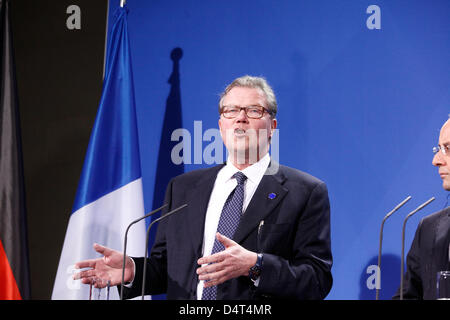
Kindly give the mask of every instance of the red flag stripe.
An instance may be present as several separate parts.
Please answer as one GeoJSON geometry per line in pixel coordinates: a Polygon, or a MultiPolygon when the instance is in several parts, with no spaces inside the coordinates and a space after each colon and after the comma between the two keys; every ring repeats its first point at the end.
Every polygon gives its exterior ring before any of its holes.
{"type": "Polygon", "coordinates": [[[22,299],[16,282],[6,254],[4,250],[2,242],[0,240],[0,300],[20,300],[22,299]]]}

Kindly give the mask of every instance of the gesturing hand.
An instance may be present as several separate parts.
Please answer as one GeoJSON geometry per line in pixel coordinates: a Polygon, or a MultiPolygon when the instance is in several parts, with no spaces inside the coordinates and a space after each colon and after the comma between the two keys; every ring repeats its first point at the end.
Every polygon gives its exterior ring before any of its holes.
{"type": "MultiPolygon", "coordinates": [[[[92,269],[81,271],[73,276],[74,280],[81,279],[82,283],[87,284],[91,283],[93,279],[98,278],[105,280],[109,280],[111,286],[117,285],[121,284],[122,276],[123,254],[118,251],[102,246],[98,244],[94,244],[94,250],[103,255],[103,257],[101,258],[86,260],[76,263],[75,268],[79,269],[84,268],[90,268],[92,269]]],[[[124,281],[127,282],[134,279],[134,267],[132,261],[128,256],[126,260],[124,281]]]]}
{"type": "Polygon", "coordinates": [[[200,280],[206,280],[203,286],[208,287],[218,285],[230,279],[242,276],[248,276],[249,269],[257,262],[257,254],[244,248],[232,240],[218,233],[216,235],[218,241],[220,241],[226,249],[212,255],[203,257],[198,260],[198,265],[209,264],[196,269],[200,280]]]}

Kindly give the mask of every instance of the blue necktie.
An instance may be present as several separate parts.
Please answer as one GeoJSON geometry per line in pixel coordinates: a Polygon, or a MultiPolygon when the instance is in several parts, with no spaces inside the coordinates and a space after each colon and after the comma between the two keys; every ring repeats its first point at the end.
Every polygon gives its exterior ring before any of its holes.
{"type": "MultiPolygon", "coordinates": [[[[217,232],[225,236],[230,239],[232,239],[241,217],[244,197],[244,184],[247,178],[242,172],[236,172],[233,176],[237,181],[237,186],[231,193],[225,202],[218,225],[217,232]]],[[[217,292],[217,285],[203,289],[202,300],[215,300],[217,292]]],[[[215,240],[211,255],[226,249],[216,238],[215,240]]]]}

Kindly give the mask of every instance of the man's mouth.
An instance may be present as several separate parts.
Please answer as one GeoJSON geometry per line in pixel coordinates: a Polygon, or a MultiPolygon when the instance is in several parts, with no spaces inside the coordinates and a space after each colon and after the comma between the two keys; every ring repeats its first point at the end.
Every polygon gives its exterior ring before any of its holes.
{"type": "Polygon", "coordinates": [[[242,136],[246,135],[246,130],[245,130],[241,128],[237,128],[235,129],[234,130],[234,135],[237,136],[242,136]]]}

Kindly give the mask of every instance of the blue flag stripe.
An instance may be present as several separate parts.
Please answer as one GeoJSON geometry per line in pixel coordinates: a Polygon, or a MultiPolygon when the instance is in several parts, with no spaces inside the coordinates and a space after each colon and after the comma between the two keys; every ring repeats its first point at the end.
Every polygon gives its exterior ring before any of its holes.
{"type": "Polygon", "coordinates": [[[127,8],[118,8],[111,38],[108,45],[106,69],[102,95],[97,115],[91,136],[72,212],[86,205],[140,177],[141,173],[135,103],[133,78],[131,66],[131,58],[129,54],[129,42],[127,30],[127,8]]]}

